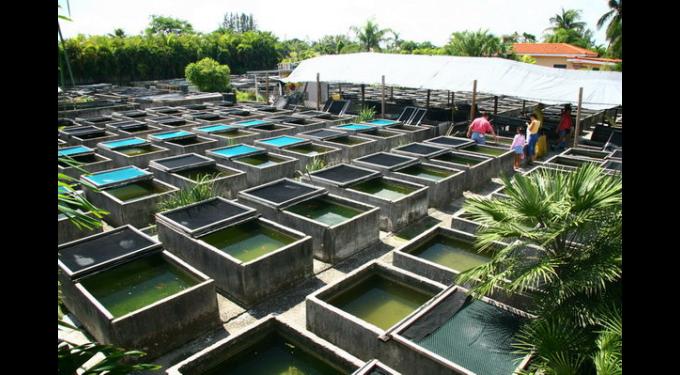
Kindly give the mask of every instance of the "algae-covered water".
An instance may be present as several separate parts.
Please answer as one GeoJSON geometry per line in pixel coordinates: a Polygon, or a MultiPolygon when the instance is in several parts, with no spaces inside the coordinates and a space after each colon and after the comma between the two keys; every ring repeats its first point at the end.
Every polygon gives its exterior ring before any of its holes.
{"type": "Polygon", "coordinates": [[[483,145],[471,144],[473,145],[464,146],[460,148],[460,150],[473,152],[480,153],[485,155],[494,156],[499,156],[503,154],[508,152],[509,150],[505,149],[501,149],[484,146],[483,145]]]}
{"type": "Polygon", "coordinates": [[[317,198],[304,201],[286,209],[286,210],[322,223],[332,226],[346,221],[358,215],[362,212],[356,209],[321,198],[317,198]]]}
{"type": "Polygon", "coordinates": [[[211,233],[200,238],[202,240],[243,262],[247,262],[255,259],[272,252],[280,248],[296,241],[296,239],[262,224],[255,220],[244,223],[222,229],[211,233]]]}
{"type": "Polygon", "coordinates": [[[108,189],[105,191],[122,201],[127,201],[167,191],[165,188],[153,183],[150,181],[140,181],[117,187],[108,189]]]}
{"type": "Polygon", "coordinates": [[[445,178],[451,176],[451,173],[447,171],[425,166],[419,164],[419,165],[410,166],[396,171],[398,172],[430,180],[437,181],[443,180],[445,178]]]}
{"type": "Polygon", "coordinates": [[[376,196],[388,200],[395,200],[403,197],[415,191],[416,190],[410,187],[389,182],[381,178],[377,178],[354,185],[349,188],[376,196]]]}
{"type": "Polygon", "coordinates": [[[283,162],[283,159],[277,158],[267,154],[257,154],[255,155],[247,156],[234,159],[235,160],[252,165],[262,168],[271,166],[279,164],[283,162]]]}
{"type": "Polygon", "coordinates": [[[116,149],[116,152],[117,151],[124,154],[128,156],[135,156],[148,153],[155,151],[157,150],[150,145],[143,145],[145,146],[128,147],[120,149],[116,149]]]}
{"type": "Polygon", "coordinates": [[[167,261],[159,253],[135,260],[105,271],[84,278],[81,283],[115,318],[139,309],[167,297],[198,284],[199,280],[185,271],[167,261]]]}
{"type": "Polygon", "coordinates": [[[384,330],[392,326],[407,316],[431,298],[435,293],[420,291],[378,275],[374,275],[355,286],[339,294],[327,302],[384,330]]]}
{"type": "Polygon", "coordinates": [[[291,341],[283,338],[277,334],[273,333],[238,354],[203,373],[205,375],[310,375],[339,375],[343,373],[321,360],[307,352],[291,341]]]}
{"type": "Polygon", "coordinates": [[[411,254],[433,262],[460,272],[464,271],[488,262],[490,258],[476,253],[473,247],[470,243],[466,242],[442,235],[437,235],[415,250],[411,254]]]}
{"type": "Polygon", "coordinates": [[[202,167],[195,168],[174,172],[177,174],[192,180],[197,181],[206,176],[211,180],[226,176],[233,174],[229,171],[220,170],[213,166],[206,166],[202,167]]]}
{"type": "Polygon", "coordinates": [[[479,159],[471,158],[460,155],[449,153],[448,153],[432,158],[432,160],[436,160],[464,165],[473,166],[478,164],[483,161],[479,159]]]}

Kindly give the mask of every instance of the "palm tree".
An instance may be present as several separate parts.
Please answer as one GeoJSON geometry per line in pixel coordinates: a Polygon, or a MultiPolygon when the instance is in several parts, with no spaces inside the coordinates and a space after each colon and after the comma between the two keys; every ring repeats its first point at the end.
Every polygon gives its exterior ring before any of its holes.
{"type": "Polygon", "coordinates": [[[351,26],[350,30],[354,32],[361,45],[362,49],[368,52],[377,51],[381,51],[380,43],[391,39],[385,35],[393,31],[388,28],[384,29],[380,29],[378,24],[371,20],[367,20],[366,24],[361,27],[351,26]]]}
{"type": "Polygon", "coordinates": [[[612,350],[611,337],[617,333],[607,332],[601,343],[596,342],[596,335],[608,326],[606,314],[602,312],[605,306],[620,306],[621,270],[622,187],[620,175],[605,175],[600,167],[589,164],[573,172],[544,169],[527,176],[517,175],[511,180],[503,176],[504,192],[509,198],[469,198],[465,204],[465,209],[474,220],[483,225],[477,234],[479,251],[491,253],[491,261],[461,274],[455,283],[470,283],[472,296],[490,296],[495,291],[502,290],[528,296],[531,302],[527,310],[538,317],[526,324],[516,337],[516,347],[523,353],[534,353],[533,366],[537,369],[548,369],[547,373],[578,373],[585,367],[592,367],[600,360],[602,366],[616,366],[617,360],[616,346],[612,350]],[[493,246],[496,241],[504,242],[504,247],[493,246]]]}
{"type": "Polygon", "coordinates": [[[579,10],[570,9],[565,11],[562,7],[561,14],[557,14],[549,19],[549,22],[553,25],[545,30],[555,31],[559,29],[574,30],[581,32],[586,27],[586,23],[579,21],[581,15],[581,11],[579,10]]]}
{"type": "Polygon", "coordinates": [[[466,31],[453,33],[449,42],[444,48],[448,54],[456,56],[508,57],[512,54],[511,49],[508,43],[504,43],[501,39],[488,32],[488,30],[479,30],[474,32],[466,31]]]}
{"type": "Polygon", "coordinates": [[[601,29],[608,20],[609,22],[606,31],[606,36],[609,43],[609,50],[611,54],[622,58],[622,0],[609,0],[608,4],[610,8],[608,12],[601,16],[597,23],[597,28],[601,29]]]}

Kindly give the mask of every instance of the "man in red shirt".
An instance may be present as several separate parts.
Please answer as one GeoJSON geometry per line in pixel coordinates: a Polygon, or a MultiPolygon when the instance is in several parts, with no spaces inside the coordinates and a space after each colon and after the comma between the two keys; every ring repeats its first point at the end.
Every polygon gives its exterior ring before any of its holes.
{"type": "Polygon", "coordinates": [[[568,103],[563,109],[561,113],[561,117],[560,122],[556,130],[559,137],[558,149],[563,150],[566,148],[566,143],[567,135],[571,134],[572,124],[571,111],[571,107],[568,103]]]}
{"type": "Polygon", "coordinates": [[[472,139],[478,144],[485,144],[485,140],[484,133],[490,133],[496,137],[495,131],[488,120],[489,115],[486,111],[482,116],[474,119],[470,125],[467,132],[467,137],[472,139]]]}

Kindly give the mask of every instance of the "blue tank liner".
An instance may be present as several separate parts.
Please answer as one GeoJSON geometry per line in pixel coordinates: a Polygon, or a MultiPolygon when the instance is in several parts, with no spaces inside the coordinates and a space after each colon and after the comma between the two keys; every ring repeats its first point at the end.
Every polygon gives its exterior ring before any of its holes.
{"type": "Polygon", "coordinates": [[[58,156],[73,156],[91,153],[95,152],[94,151],[94,150],[88,147],[82,146],[72,146],[74,147],[70,147],[60,148],[58,151],[58,156]]]}
{"type": "Polygon", "coordinates": [[[399,123],[396,121],[385,119],[375,119],[370,121],[369,121],[366,123],[373,125],[382,126],[393,125],[399,123]]]}
{"type": "Polygon", "coordinates": [[[104,171],[89,175],[82,176],[82,178],[99,188],[104,188],[147,179],[153,178],[153,174],[134,166],[127,167],[104,171]]]}
{"type": "Polygon", "coordinates": [[[212,125],[194,128],[199,131],[208,133],[219,132],[225,132],[232,131],[236,130],[236,128],[228,125],[222,124],[214,124],[216,125],[212,125]]]}
{"type": "Polygon", "coordinates": [[[263,140],[259,140],[258,143],[262,143],[277,147],[283,147],[292,145],[305,142],[310,142],[303,138],[287,136],[281,136],[263,140]]]}
{"type": "Polygon", "coordinates": [[[156,133],[149,135],[149,137],[158,140],[165,141],[175,139],[187,138],[195,136],[195,134],[186,131],[180,130],[178,131],[172,131],[168,132],[156,133]]]}
{"type": "Polygon", "coordinates": [[[100,143],[105,147],[111,149],[116,149],[124,147],[135,146],[146,144],[149,144],[146,140],[139,138],[129,138],[120,140],[104,142],[100,143]]]}
{"type": "Polygon", "coordinates": [[[217,156],[226,158],[230,159],[236,157],[259,153],[263,153],[267,150],[260,148],[246,145],[242,144],[237,144],[239,145],[230,146],[213,150],[209,150],[208,153],[213,154],[217,156]]]}
{"type": "Polygon", "coordinates": [[[356,131],[360,131],[373,129],[375,128],[374,126],[357,124],[353,123],[337,126],[337,128],[345,130],[356,131]]]}

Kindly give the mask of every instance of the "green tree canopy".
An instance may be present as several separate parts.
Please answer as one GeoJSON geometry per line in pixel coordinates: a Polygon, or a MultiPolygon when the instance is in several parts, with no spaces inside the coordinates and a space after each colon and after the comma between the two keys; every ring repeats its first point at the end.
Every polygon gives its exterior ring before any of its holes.
{"type": "Polygon", "coordinates": [[[212,58],[206,57],[199,61],[188,65],[185,70],[185,78],[200,89],[198,90],[209,92],[224,92],[230,90],[230,69],[228,65],[221,65],[212,58]]]}
{"type": "Polygon", "coordinates": [[[609,23],[606,29],[606,37],[609,42],[608,52],[611,57],[622,58],[622,0],[609,0],[608,3],[610,10],[600,17],[597,23],[597,28],[600,29],[609,21],[609,23]]]}
{"type": "Polygon", "coordinates": [[[257,28],[254,18],[252,14],[238,13],[225,13],[221,26],[221,30],[226,30],[240,33],[248,31],[255,31],[257,28]]]}
{"type": "Polygon", "coordinates": [[[387,35],[393,31],[389,28],[381,29],[378,24],[368,19],[362,27],[352,26],[349,29],[354,32],[358,40],[362,50],[369,52],[374,51],[382,51],[381,43],[388,41],[392,38],[387,35]]]}
{"type": "Polygon", "coordinates": [[[578,46],[584,48],[592,48],[594,45],[593,32],[586,28],[586,23],[581,20],[581,11],[572,9],[566,10],[562,8],[561,13],[557,14],[549,19],[551,26],[546,29],[547,32],[544,37],[544,42],[553,43],[566,43],[578,46]]]}
{"type": "Polygon", "coordinates": [[[499,57],[509,58],[513,56],[512,50],[510,45],[502,42],[501,38],[489,33],[488,30],[481,30],[472,32],[471,31],[455,32],[452,35],[449,42],[443,47],[447,54],[457,56],[499,57]]]}
{"type": "Polygon", "coordinates": [[[151,34],[181,34],[194,33],[193,26],[187,21],[165,16],[153,15],[151,17],[151,21],[148,28],[146,29],[146,33],[151,34]]]}

